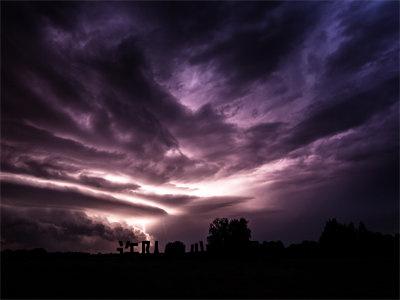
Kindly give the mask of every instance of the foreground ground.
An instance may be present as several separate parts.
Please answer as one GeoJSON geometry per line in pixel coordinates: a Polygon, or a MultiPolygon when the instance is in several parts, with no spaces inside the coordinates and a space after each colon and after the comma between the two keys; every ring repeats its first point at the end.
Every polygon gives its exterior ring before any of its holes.
{"type": "Polygon", "coordinates": [[[164,257],[120,257],[116,255],[93,255],[89,256],[67,255],[47,255],[40,257],[24,257],[18,256],[10,257],[2,255],[1,264],[1,298],[395,298],[399,298],[398,263],[390,259],[377,258],[361,259],[330,258],[298,259],[289,258],[273,259],[260,258],[236,260],[232,259],[213,259],[204,257],[192,258],[168,259],[164,257]]]}

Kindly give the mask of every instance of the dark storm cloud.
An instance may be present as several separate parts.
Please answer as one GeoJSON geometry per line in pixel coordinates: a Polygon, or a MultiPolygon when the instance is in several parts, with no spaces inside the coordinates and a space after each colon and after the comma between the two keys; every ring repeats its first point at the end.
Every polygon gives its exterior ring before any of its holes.
{"type": "MultiPolygon", "coordinates": [[[[143,177],[166,181],[164,171],[147,168],[147,161],[156,163],[163,159],[163,153],[169,149],[177,146],[177,142],[159,120],[157,116],[169,119],[179,117],[184,109],[176,103],[166,94],[159,90],[143,72],[146,65],[144,58],[133,37],[128,37],[117,42],[117,47],[110,50],[108,46],[100,43],[101,37],[88,37],[89,41],[85,49],[81,51],[72,44],[67,44],[65,49],[55,45],[46,40],[46,28],[56,25],[42,21],[43,17],[37,9],[27,9],[23,4],[21,10],[17,7],[7,7],[7,18],[14,13],[21,14],[26,13],[31,16],[26,20],[43,35],[38,34],[30,45],[33,51],[21,67],[13,57],[18,55],[26,41],[24,34],[16,35],[9,31],[6,37],[13,40],[6,43],[10,56],[7,60],[6,73],[11,75],[6,77],[4,109],[5,122],[2,128],[4,139],[16,143],[29,144],[37,148],[42,146],[46,150],[64,154],[77,159],[90,158],[89,160],[112,159],[111,156],[100,157],[103,152],[95,147],[112,148],[111,153],[119,153],[123,151],[131,158],[143,162],[130,167],[135,173],[144,172],[143,177]],[[94,96],[88,82],[82,82],[75,76],[81,69],[70,66],[84,65],[85,80],[93,77],[93,73],[100,78],[102,86],[98,86],[100,96],[94,96]],[[24,79],[20,73],[12,76],[20,68],[27,69],[34,74],[31,79],[41,78],[37,83],[24,79]],[[70,136],[91,146],[86,146],[75,140],[55,137],[53,133],[70,136]],[[22,120],[28,120],[44,129],[21,124],[22,120]],[[49,52],[47,56],[34,54],[39,48],[49,52]],[[89,128],[82,127],[82,120],[89,128]],[[24,87],[21,92],[16,86],[24,87]]],[[[55,38],[68,36],[70,28],[55,28],[55,38]]],[[[160,169],[169,168],[161,164],[160,169]]],[[[11,25],[14,20],[7,20],[11,25]]]]}
{"type": "Polygon", "coordinates": [[[3,140],[12,144],[16,144],[23,147],[27,147],[31,146],[33,150],[37,150],[46,151],[74,157],[77,156],[87,160],[94,159],[92,160],[101,159],[120,159],[124,157],[123,154],[99,150],[93,147],[87,146],[79,142],[66,138],[58,137],[48,131],[31,126],[12,122],[6,122],[2,128],[4,131],[3,140]]]}
{"type": "Polygon", "coordinates": [[[179,207],[187,212],[196,213],[209,213],[225,207],[232,207],[240,204],[252,199],[252,197],[230,196],[221,196],[203,197],[180,194],[162,194],[164,195],[135,192],[130,193],[141,198],[142,198],[154,201],[158,203],[163,204],[174,207],[179,207]]]}
{"type": "Polygon", "coordinates": [[[281,142],[282,138],[287,132],[287,125],[280,122],[276,122],[274,123],[261,123],[249,128],[245,131],[245,140],[240,149],[241,156],[239,162],[233,166],[232,165],[231,171],[237,171],[256,167],[266,161],[272,161],[285,155],[288,151],[287,146],[281,142]]]}
{"type": "Polygon", "coordinates": [[[327,71],[330,74],[340,74],[344,72],[356,71],[365,65],[382,59],[382,54],[391,56],[395,58],[396,43],[398,45],[398,35],[399,15],[392,13],[399,10],[399,3],[395,1],[386,1],[379,4],[365,6],[358,2],[353,2],[342,12],[341,19],[345,40],[328,60],[327,71]]]}
{"type": "MultiPolygon", "coordinates": [[[[287,157],[296,160],[296,165],[292,168],[297,171],[292,173],[291,169],[279,171],[274,176],[278,179],[273,184],[273,189],[286,190],[292,194],[291,188],[313,190],[315,186],[323,184],[328,186],[332,180],[337,180],[347,181],[350,187],[353,178],[357,177],[361,179],[358,183],[355,179],[355,185],[359,185],[360,196],[352,196],[361,201],[367,198],[373,201],[379,193],[382,200],[391,203],[396,199],[398,192],[398,186],[396,182],[399,175],[397,167],[399,162],[398,152],[399,148],[399,140],[395,137],[399,134],[398,103],[390,109],[377,114],[366,123],[356,129],[352,129],[341,136],[334,136],[329,139],[314,143],[291,152],[287,157]],[[366,191],[362,192],[362,182],[366,191]]],[[[347,208],[351,207],[356,202],[353,198],[348,204],[347,208]]]]}
{"type": "Polygon", "coordinates": [[[18,209],[7,206],[1,206],[1,233],[2,249],[39,248],[43,248],[49,251],[88,251],[92,252],[103,251],[115,252],[116,241],[121,240],[139,241],[146,240],[146,235],[140,231],[125,224],[115,223],[110,223],[102,219],[90,218],[83,212],[44,208],[30,208],[18,209]]]}
{"type": "MultiPolygon", "coordinates": [[[[266,75],[268,75],[276,69],[281,61],[297,46],[298,48],[309,28],[317,22],[320,14],[320,3],[313,2],[309,2],[302,5],[293,5],[287,4],[274,10],[262,19],[265,23],[255,28],[242,30],[241,31],[239,23],[235,31],[227,40],[220,42],[192,58],[192,63],[196,64],[214,60],[218,65],[221,72],[230,78],[232,87],[245,84],[266,75]],[[306,12],[311,10],[314,11],[312,15],[306,12]]],[[[262,8],[268,8],[268,4],[262,8]]]]}
{"type": "Polygon", "coordinates": [[[186,207],[190,213],[201,214],[206,214],[215,213],[218,211],[221,213],[224,209],[233,207],[251,199],[251,197],[241,197],[235,196],[237,197],[231,196],[233,197],[225,196],[219,197],[211,197],[199,198],[200,201],[193,202],[186,207]]]}
{"type": "Polygon", "coordinates": [[[186,56],[188,53],[182,53],[183,49],[206,45],[211,41],[214,40],[219,33],[224,31],[232,26],[239,26],[244,22],[248,22],[252,23],[261,21],[267,12],[279,7],[282,3],[278,1],[260,4],[255,2],[250,5],[245,3],[225,2],[153,2],[149,3],[141,2],[127,8],[132,11],[135,16],[141,16],[145,15],[153,25],[151,32],[150,38],[144,37],[146,45],[151,48],[152,56],[155,65],[160,65],[163,67],[157,68],[156,74],[164,78],[168,78],[175,67],[174,60],[166,60],[164,55],[173,56],[186,56]],[[164,47],[167,43],[168,47],[164,47]]]}
{"type": "MultiPolygon", "coordinates": [[[[375,203],[369,195],[384,195],[386,203],[392,203],[398,194],[392,179],[397,176],[390,162],[396,162],[398,131],[398,3],[389,1],[349,2],[75,2],[53,3],[2,2],[2,35],[1,168],[3,172],[71,183],[110,192],[125,192],[156,203],[181,209],[192,217],[201,215],[202,223],[209,217],[240,212],[247,202],[256,201],[258,205],[274,202],[282,212],[290,211],[289,207],[309,206],[313,198],[342,187],[350,190],[341,195],[337,209],[329,208],[339,214],[348,211],[387,211],[386,204],[375,203]],[[248,185],[249,196],[231,196],[203,197],[176,192],[160,194],[144,189],[145,185],[176,187],[181,183],[189,184],[248,174],[278,160],[291,161],[289,167],[267,173],[256,183],[273,182],[266,190],[248,185]],[[103,174],[123,174],[133,179],[128,183],[112,182],[95,174],[98,169],[103,174]],[[357,176],[357,196],[371,200],[360,202],[351,197],[351,176],[357,176]],[[362,182],[368,183],[368,193],[362,193],[362,182]]],[[[12,199],[34,206],[54,206],[56,198],[62,207],[87,208],[161,216],[165,214],[162,209],[122,202],[117,199],[96,197],[66,188],[62,190],[5,182],[2,193],[8,204],[12,199]]],[[[172,217],[168,216],[171,227],[177,230],[172,217]]],[[[328,197],[332,204],[339,196],[328,197]]]]}
{"type": "Polygon", "coordinates": [[[33,176],[44,179],[62,180],[71,183],[75,183],[108,191],[117,191],[134,190],[138,189],[140,185],[129,183],[120,183],[112,182],[103,178],[81,174],[77,176],[72,176],[82,171],[82,168],[76,167],[70,162],[65,162],[59,157],[46,156],[45,158],[34,158],[34,157],[19,153],[15,153],[15,147],[4,146],[1,161],[1,168],[3,172],[7,172],[15,174],[23,174],[33,176]]]}
{"type": "Polygon", "coordinates": [[[2,144],[1,167],[1,171],[19,174],[33,175],[37,177],[51,179],[51,178],[58,179],[62,179],[68,177],[67,173],[73,173],[77,172],[81,169],[73,165],[74,164],[64,162],[59,156],[54,156],[48,155],[44,158],[38,158],[34,157],[33,153],[27,154],[27,149],[21,148],[17,146],[10,146],[5,143],[2,144]]]}
{"type": "MultiPolygon", "coordinates": [[[[197,148],[202,152],[204,159],[211,162],[218,161],[221,156],[227,156],[235,151],[237,145],[235,139],[238,133],[238,129],[235,125],[226,123],[223,117],[215,111],[215,109],[210,105],[205,105],[198,110],[195,114],[183,120],[179,127],[175,129],[176,134],[185,142],[186,141],[197,148]]],[[[211,173],[215,173],[215,169],[210,164],[211,173]]]]}
{"type": "Polygon", "coordinates": [[[134,184],[120,184],[111,182],[102,178],[90,176],[80,175],[78,181],[84,184],[98,188],[107,190],[112,191],[134,190],[139,188],[141,186],[134,184]]]}
{"type": "MultiPolygon", "coordinates": [[[[241,157],[233,154],[240,146],[235,139],[239,131],[237,127],[226,123],[223,116],[220,115],[208,104],[194,114],[190,113],[150,79],[149,66],[141,48],[141,39],[131,35],[115,42],[117,47],[111,47],[95,32],[81,51],[69,43],[57,47],[38,35],[31,47],[35,48],[40,47],[50,52],[48,57],[33,55],[24,66],[31,66],[35,73],[42,77],[53,92],[57,101],[53,103],[43,99],[36,99],[29,111],[38,111],[38,116],[24,116],[19,112],[14,116],[27,118],[49,130],[75,136],[78,140],[87,141],[90,147],[82,145],[78,142],[55,138],[51,142],[52,133],[22,124],[6,124],[4,137],[26,143],[42,140],[38,145],[48,146],[48,150],[60,152],[66,150],[65,154],[80,159],[84,158],[85,151],[92,161],[105,152],[94,147],[110,148],[109,139],[114,141],[110,155],[117,155],[127,155],[142,162],[130,166],[130,172],[139,173],[148,180],[164,182],[171,178],[188,178],[209,176],[225,165],[220,158],[234,156],[233,163],[242,166],[241,157]],[[83,83],[73,77],[76,71],[67,66],[72,63],[85,65],[86,70],[80,70],[90,76],[89,71],[98,75],[105,88],[100,87],[100,100],[88,101],[92,96],[83,83]],[[179,148],[179,143],[167,127],[179,138],[200,149],[203,162],[193,161],[183,156],[169,161],[164,155],[167,150],[179,148]],[[79,120],[81,114],[87,114],[90,129],[86,132],[65,110],[54,114],[47,109],[59,109],[59,105],[66,105],[79,120]],[[58,116],[51,122],[47,115],[58,116]],[[59,66],[65,66],[63,72],[59,66]],[[7,126],[13,126],[9,131],[7,126]]],[[[287,34],[282,43],[273,43],[269,40],[264,41],[264,30],[256,29],[251,35],[259,36],[255,45],[244,43],[232,36],[232,42],[240,48],[233,52],[249,65],[254,61],[256,66],[264,67],[254,55],[244,55],[248,52],[240,47],[254,47],[254,51],[260,55],[271,47],[284,47],[265,56],[265,64],[275,64],[279,59],[272,54],[284,56],[293,43],[292,34],[300,37],[307,29],[295,26],[296,20],[301,14],[295,13],[296,9],[290,7],[286,9],[278,6],[281,10],[276,17],[271,17],[270,26],[275,29],[266,33],[273,39],[283,38],[280,27],[287,34]]],[[[70,22],[63,21],[63,27],[47,16],[49,9],[42,15],[42,8],[33,6],[33,13],[39,16],[32,20],[38,31],[43,32],[44,24],[55,27],[61,40],[68,37],[69,32],[79,30],[79,26],[65,26],[70,22]],[[49,23],[43,23],[42,18],[50,19],[49,23]]],[[[275,8],[268,5],[264,8],[266,14],[274,12],[275,8]]],[[[232,7],[233,15],[226,18],[242,19],[232,7]]],[[[15,96],[11,104],[5,103],[6,111],[15,105],[15,96]]],[[[71,7],[62,12],[63,19],[68,17],[68,11],[75,8],[71,7]]],[[[13,46],[17,42],[22,43],[22,39],[13,38],[13,46]]],[[[258,137],[247,142],[251,144],[258,143],[258,137]]],[[[27,93],[31,98],[32,88],[28,89],[27,93]]],[[[247,73],[239,68],[234,72],[247,73]]],[[[254,164],[245,164],[245,167],[254,167],[254,164]]],[[[215,60],[223,62],[216,54],[215,60]]],[[[14,113],[10,111],[6,115],[11,117],[14,113]]],[[[253,11],[247,7],[247,13],[253,11]]],[[[75,15],[71,14],[71,18],[75,19],[75,15]]],[[[13,90],[12,87],[4,90],[13,90]]]]}
{"type": "Polygon", "coordinates": [[[272,175],[275,179],[268,190],[269,195],[282,207],[291,207],[286,213],[288,218],[292,215],[296,215],[305,210],[311,215],[316,216],[320,214],[321,223],[325,219],[339,214],[348,220],[363,220],[384,231],[395,231],[399,223],[397,218],[399,189],[398,185],[399,177],[398,167],[399,163],[399,141],[397,137],[399,133],[398,104],[389,111],[381,112],[357,130],[353,130],[340,137],[332,138],[308,147],[304,147],[288,155],[297,159],[295,165],[289,169],[277,171],[272,175]]]}
{"type": "Polygon", "coordinates": [[[34,186],[21,183],[2,181],[1,187],[2,201],[8,205],[32,207],[53,207],[58,208],[83,209],[93,209],[105,212],[120,214],[126,216],[160,216],[166,214],[164,210],[155,207],[119,200],[110,196],[90,194],[81,192],[76,189],[70,188],[57,188],[34,186]]]}
{"type": "Polygon", "coordinates": [[[345,95],[337,95],[338,99],[334,99],[326,104],[326,107],[318,108],[310,112],[308,117],[295,127],[293,129],[290,137],[288,141],[289,144],[302,145],[307,144],[317,139],[340,132],[346,131],[347,129],[354,128],[366,122],[372,116],[387,108],[398,100],[398,95],[399,91],[398,84],[399,78],[395,77],[382,82],[377,83],[374,87],[363,87],[363,90],[355,93],[349,96],[345,95]]]}

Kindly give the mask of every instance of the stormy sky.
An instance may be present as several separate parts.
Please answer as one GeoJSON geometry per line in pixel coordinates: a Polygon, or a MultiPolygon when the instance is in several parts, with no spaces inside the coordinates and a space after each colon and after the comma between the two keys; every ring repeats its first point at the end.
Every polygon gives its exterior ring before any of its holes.
{"type": "Polygon", "coordinates": [[[244,217],[248,219],[253,239],[292,242],[317,238],[325,221],[333,216],[344,222],[363,222],[372,230],[394,232],[398,229],[399,165],[399,3],[394,1],[218,2],[1,2],[1,65],[1,247],[16,248],[43,247],[50,250],[93,251],[114,251],[118,239],[159,240],[162,245],[171,240],[181,240],[187,243],[205,239],[210,221],[217,217],[244,217]]]}

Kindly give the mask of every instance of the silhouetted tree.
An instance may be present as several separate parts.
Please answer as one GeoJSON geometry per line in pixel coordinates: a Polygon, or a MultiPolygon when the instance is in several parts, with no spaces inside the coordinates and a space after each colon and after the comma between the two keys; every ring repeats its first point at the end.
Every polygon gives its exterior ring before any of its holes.
{"type": "Polygon", "coordinates": [[[210,252],[219,253],[223,252],[230,253],[238,253],[247,250],[250,242],[251,232],[247,225],[248,221],[244,218],[227,220],[227,218],[217,218],[210,224],[209,231],[209,236],[207,237],[208,245],[208,249],[210,252]]]}
{"type": "Polygon", "coordinates": [[[186,253],[185,252],[186,247],[184,243],[180,241],[175,241],[173,242],[169,242],[165,247],[165,254],[169,256],[176,256],[174,257],[182,256],[186,253]]]}
{"type": "Polygon", "coordinates": [[[317,257],[319,254],[319,246],[318,242],[305,240],[298,244],[291,244],[286,250],[288,256],[291,257],[317,257]]]}
{"type": "Polygon", "coordinates": [[[231,242],[232,243],[236,245],[245,245],[247,246],[250,240],[251,235],[251,231],[247,226],[248,222],[245,218],[242,218],[238,219],[232,219],[229,223],[229,230],[230,234],[231,242]]]}
{"type": "Polygon", "coordinates": [[[258,256],[258,255],[262,254],[262,247],[259,241],[250,241],[249,243],[248,252],[258,256]]]}
{"type": "Polygon", "coordinates": [[[264,241],[262,244],[262,253],[268,256],[275,256],[282,255],[283,252],[285,248],[282,242],[280,241],[264,241]]]}
{"type": "Polygon", "coordinates": [[[359,225],[357,229],[353,223],[347,224],[340,224],[336,219],[332,219],[327,222],[319,240],[321,248],[325,254],[336,256],[355,256],[362,256],[389,255],[392,253],[397,251],[396,242],[396,236],[388,235],[369,231],[362,222],[359,225]]]}
{"type": "Polygon", "coordinates": [[[353,251],[356,242],[357,236],[353,222],[348,225],[339,223],[335,218],[328,220],[320,237],[319,242],[322,248],[326,252],[337,255],[342,255],[353,251]]]}
{"type": "Polygon", "coordinates": [[[229,220],[226,218],[217,218],[210,224],[209,229],[209,236],[207,237],[208,245],[208,250],[212,252],[213,251],[218,251],[218,250],[222,251],[227,247],[229,236],[229,220]]]}

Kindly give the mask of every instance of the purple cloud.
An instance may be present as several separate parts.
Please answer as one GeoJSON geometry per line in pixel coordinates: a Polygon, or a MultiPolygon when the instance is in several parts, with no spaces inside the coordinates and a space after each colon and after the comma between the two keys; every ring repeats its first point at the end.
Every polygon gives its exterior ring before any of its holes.
{"type": "MultiPolygon", "coordinates": [[[[398,3],[389,1],[363,3],[334,1],[327,3],[274,2],[218,3],[176,3],[136,2],[106,3],[74,2],[62,4],[33,2],[27,3],[12,2],[2,3],[2,68],[1,139],[2,205],[17,215],[28,207],[62,209],[66,219],[75,220],[72,211],[79,211],[80,216],[76,222],[91,220],[89,210],[96,210],[114,220],[143,223],[154,238],[199,239],[194,235],[204,235],[212,218],[224,216],[247,216],[253,226],[253,236],[260,239],[279,238],[292,240],[312,235],[314,228],[327,217],[359,218],[379,230],[393,231],[399,220],[395,214],[398,196],[398,49],[398,3]],[[309,220],[301,229],[295,224],[298,219],[309,220]],[[162,224],[167,224],[171,232],[162,236],[162,224]],[[187,221],[186,234],[178,227],[187,221]]],[[[34,227],[35,219],[30,218],[22,228],[34,227]]],[[[40,225],[37,242],[47,227],[40,225]]]]}

